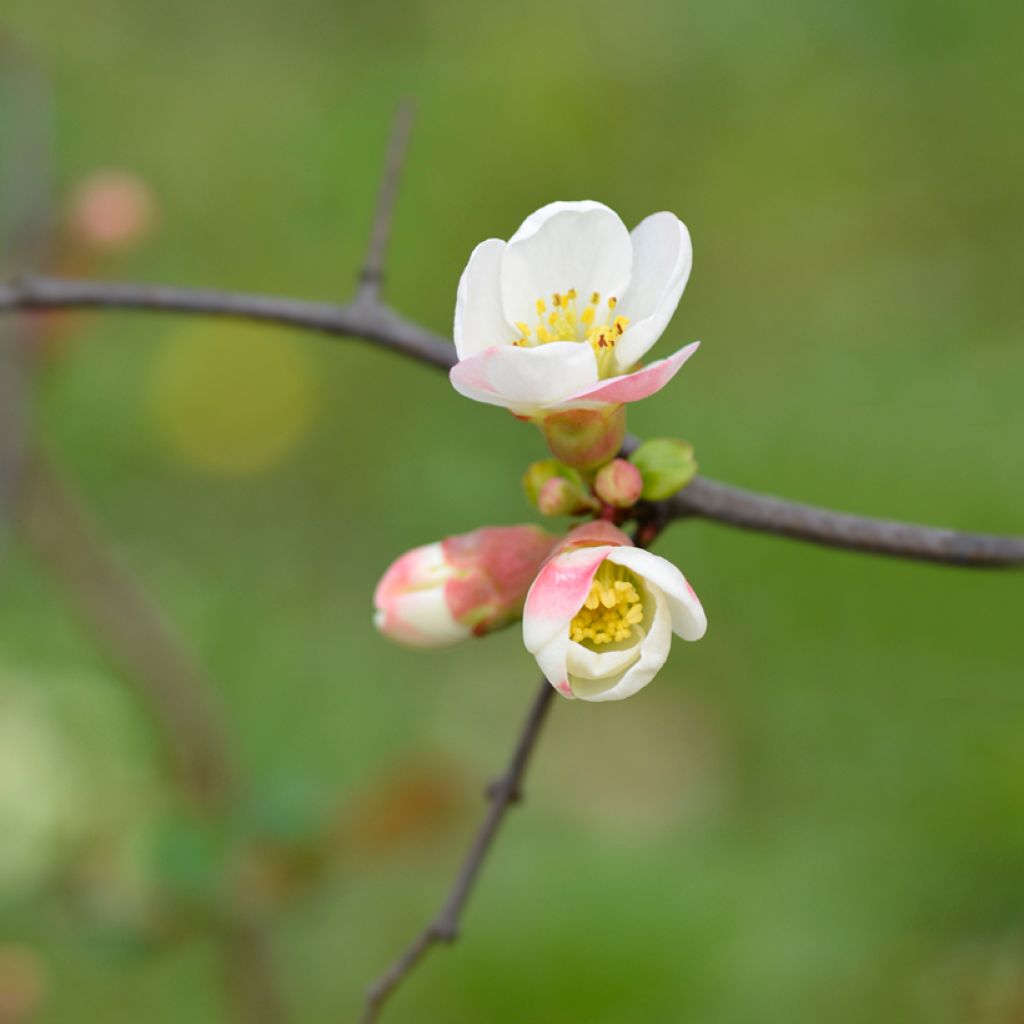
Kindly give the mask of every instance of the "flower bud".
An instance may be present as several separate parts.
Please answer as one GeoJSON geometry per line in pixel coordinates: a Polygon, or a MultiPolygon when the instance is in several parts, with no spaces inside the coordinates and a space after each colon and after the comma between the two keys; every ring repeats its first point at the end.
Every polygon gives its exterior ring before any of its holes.
{"type": "Polygon", "coordinates": [[[643,487],[643,478],[638,468],[624,459],[615,459],[598,470],[594,483],[594,489],[598,497],[608,504],[618,508],[631,508],[640,498],[643,487]]]}
{"type": "Polygon", "coordinates": [[[537,508],[543,516],[567,516],[580,515],[590,511],[596,511],[601,506],[580,486],[564,477],[551,477],[541,488],[537,498],[537,508]]]}
{"type": "Polygon", "coordinates": [[[540,422],[540,426],[550,449],[557,459],[569,466],[584,471],[598,468],[616,456],[622,445],[626,428],[625,405],[613,405],[597,409],[571,409],[547,415],[540,422]]]}
{"type": "Polygon", "coordinates": [[[380,632],[396,642],[415,647],[444,647],[475,635],[479,636],[520,617],[527,590],[555,543],[555,538],[539,527],[526,525],[509,527],[487,527],[413,549],[396,560],[385,573],[376,590],[374,623],[380,632]]]}
{"type": "Polygon", "coordinates": [[[669,438],[655,438],[645,442],[630,456],[630,461],[640,472],[643,482],[642,498],[651,501],[663,500],[687,485],[696,475],[698,467],[694,454],[693,446],[687,442],[669,438]]]}

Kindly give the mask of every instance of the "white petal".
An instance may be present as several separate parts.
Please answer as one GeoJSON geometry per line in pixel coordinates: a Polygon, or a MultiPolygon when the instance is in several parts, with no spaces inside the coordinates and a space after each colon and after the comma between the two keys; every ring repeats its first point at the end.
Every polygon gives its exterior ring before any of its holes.
{"type": "Polygon", "coordinates": [[[673,631],[684,639],[692,641],[700,639],[706,631],[707,619],[699,599],[681,572],[669,561],[643,549],[622,547],[612,549],[606,557],[608,561],[624,566],[643,578],[649,584],[663,592],[671,613],[673,631]]]}
{"type": "Polygon", "coordinates": [[[537,410],[557,405],[567,397],[596,384],[598,377],[596,360],[591,346],[572,342],[554,342],[532,348],[523,348],[512,346],[495,346],[459,362],[450,373],[451,382],[458,392],[475,400],[506,407],[525,415],[537,410]]]}
{"type": "Polygon", "coordinates": [[[656,608],[648,632],[641,642],[639,658],[621,674],[609,678],[588,680],[571,675],[570,680],[575,696],[586,701],[600,701],[621,700],[633,695],[649,683],[666,662],[671,647],[672,625],[671,615],[665,595],[654,586],[648,586],[648,598],[656,601],[656,608]]]}
{"type": "Polygon", "coordinates": [[[502,257],[501,290],[505,317],[511,324],[520,321],[533,325],[537,321],[536,300],[543,299],[550,306],[552,294],[576,288],[582,298],[595,290],[605,299],[611,296],[621,297],[629,286],[633,252],[628,231],[618,215],[601,203],[587,201],[572,203],[553,203],[532,214],[511,239],[502,257]]]}
{"type": "Polygon", "coordinates": [[[375,615],[375,624],[380,631],[397,642],[416,647],[443,647],[468,638],[472,632],[470,628],[455,620],[450,612],[443,586],[430,589],[410,592],[391,602],[387,609],[379,609],[375,615]]]}
{"type": "Polygon", "coordinates": [[[636,363],[654,345],[666,328],[680,300],[692,267],[692,246],[687,228],[673,213],[661,212],[648,217],[632,231],[633,262],[630,286],[616,311],[629,318],[631,324],[616,344],[615,355],[617,372],[623,372],[636,363]]]}
{"type": "Polygon", "coordinates": [[[568,647],[567,664],[570,673],[575,677],[584,677],[590,679],[605,679],[623,674],[641,655],[641,640],[646,635],[642,629],[636,626],[637,640],[631,646],[621,649],[593,650],[580,643],[570,640],[568,647]]]}
{"type": "Polygon", "coordinates": [[[454,342],[459,358],[463,359],[493,345],[508,343],[520,335],[505,319],[502,305],[500,283],[500,266],[506,243],[499,239],[488,239],[476,246],[460,279],[454,321],[454,342]]]}

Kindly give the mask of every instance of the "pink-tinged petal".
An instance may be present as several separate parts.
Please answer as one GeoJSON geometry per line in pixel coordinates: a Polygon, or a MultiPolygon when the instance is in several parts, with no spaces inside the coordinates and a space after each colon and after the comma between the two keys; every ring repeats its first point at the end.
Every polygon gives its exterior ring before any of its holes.
{"type": "Polygon", "coordinates": [[[673,632],[684,639],[691,641],[699,640],[706,632],[707,620],[703,608],[693,589],[678,568],[669,561],[642,548],[614,548],[608,555],[608,561],[623,566],[640,576],[664,594],[671,614],[673,632]]]}
{"type": "Polygon", "coordinates": [[[568,406],[578,403],[594,403],[617,404],[638,401],[659,391],[672,379],[682,366],[698,348],[701,342],[694,342],[670,356],[632,373],[602,381],[595,386],[576,393],[564,400],[563,404],[568,406]]]}
{"type": "Polygon", "coordinates": [[[648,217],[631,232],[633,251],[633,271],[629,289],[615,310],[630,320],[629,328],[617,343],[615,353],[616,367],[624,371],[641,359],[662,335],[677,307],[692,268],[692,248],[689,233],[684,224],[671,212],[659,212],[648,217]]]}
{"type": "MultiPolygon", "coordinates": [[[[597,571],[611,547],[606,545],[568,551],[551,558],[540,571],[528,592],[524,608],[523,625],[524,644],[529,652],[535,655],[560,634],[568,644],[568,625],[585,601],[597,571]]],[[[555,683],[561,675],[547,677],[555,683]]]]}
{"type": "Polygon", "coordinates": [[[600,203],[586,202],[550,204],[530,216],[511,239],[502,258],[501,285],[504,313],[509,322],[537,323],[536,300],[543,299],[550,305],[552,295],[575,287],[581,295],[596,291],[604,297],[621,296],[629,285],[633,251],[628,230],[615,212],[600,203]]]}
{"type": "Polygon", "coordinates": [[[559,403],[574,392],[592,387],[597,382],[597,366],[591,346],[568,342],[554,342],[537,347],[493,346],[460,362],[450,371],[450,379],[455,389],[465,396],[490,404],[498,405],[527,414],[559,403]]]}
{"type": "Polygon", "coordinates": [[[520,335],[504,318],[502,305],[500,283],[500,267],[506,243],[499,239],[488,239],[476,246],[459,281],[453,331],[454,342],[459,358],[464,359],[494,345],[510,343],[520,335]]]}

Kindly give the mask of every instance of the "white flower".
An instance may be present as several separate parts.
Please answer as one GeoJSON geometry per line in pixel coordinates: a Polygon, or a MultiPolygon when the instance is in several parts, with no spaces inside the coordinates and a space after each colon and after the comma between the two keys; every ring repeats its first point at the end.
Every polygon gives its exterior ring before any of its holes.
{"type": "Polygon", "coordinates": [[[633,695],[649,683],[667,660],[673,633],[691,642],[703,637],[707,623],[701,603],[681,572],[667,560],[631,545],[630,539],[609,524],[595,523],[575,529],[539,573],[526,598],[523,621],[524,642],[548,680],[563,696],[591,701],[619,700],[633,695]]]}
{"type": "Polygon", "coordinates": [[[635,366],[665,331],[680,299],[693,263],[690,237],[684,224],[670,212],[658,212],[646,218],[630,233],[614,211],[596,201],[554,202],[531,214],[508,242],[491,238],[476,246],[459,283],[453,335],[460,362],[450,372],[454,388],[471,399],[508,408],[518,415],[535,417],[551,410],[619,404],[639,400],[663,388],[698,346],[696,342],[638,371],[635,366]]]}

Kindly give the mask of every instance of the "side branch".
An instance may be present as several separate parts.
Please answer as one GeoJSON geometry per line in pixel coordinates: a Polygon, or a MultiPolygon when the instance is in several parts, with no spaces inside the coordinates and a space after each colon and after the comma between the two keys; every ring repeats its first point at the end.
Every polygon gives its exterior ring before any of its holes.
{"type": "Polygon", "coordinates": [[[395,989],[436,944],[453,942],[458,936],[462,915],[484,862],[510,806],[520,799],[524,774],[555,693],[547,679],[543,679],[525,720],[512,756],[504,773],[488,789],[489,807],[461,866],[441,910],[395,962],[369,989],[361,1024],[375,1024],[385,1002],[395,989]]]}

